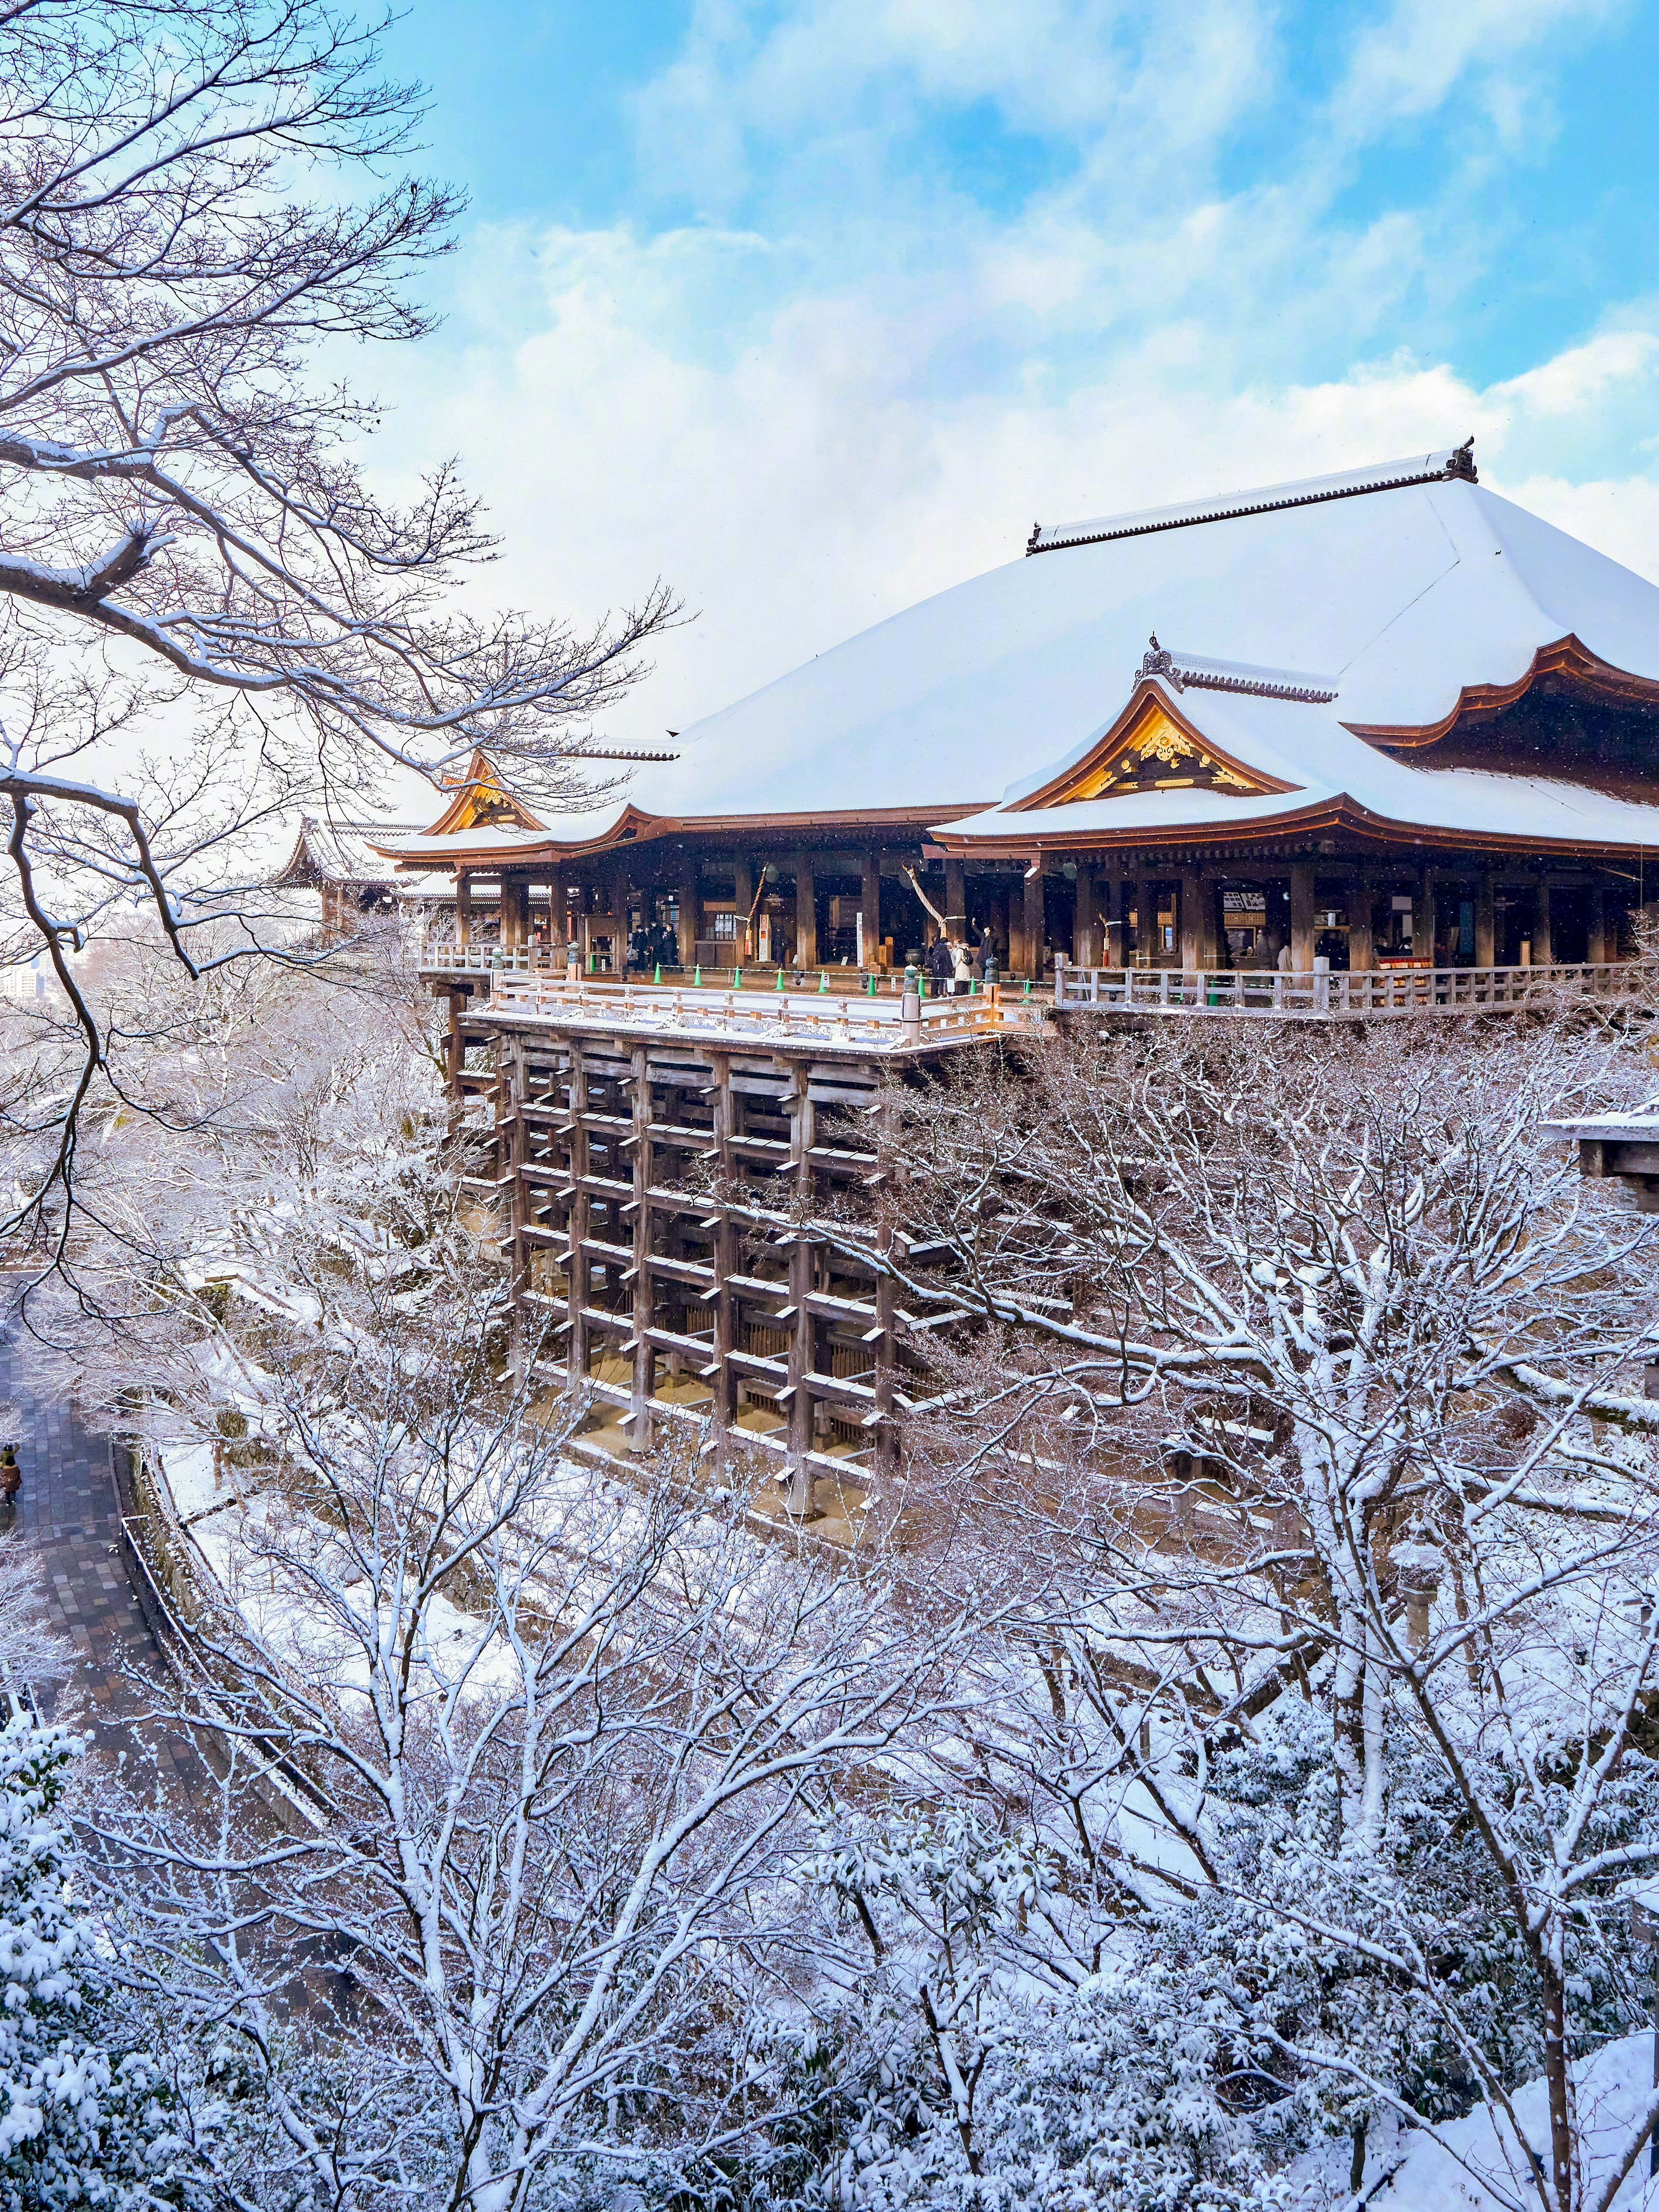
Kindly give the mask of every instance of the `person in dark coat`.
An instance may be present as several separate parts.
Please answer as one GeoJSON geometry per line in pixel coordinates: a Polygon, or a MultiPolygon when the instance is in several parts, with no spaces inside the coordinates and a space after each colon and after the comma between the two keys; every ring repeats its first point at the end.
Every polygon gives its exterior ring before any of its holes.
{"type": "Polygon", "coordinates": [[[954,963],[949,940],[942,934],[936,939],[927,952],[927,969],[934,995],[945,995],[951,990],[954,971],[954,963]]]}

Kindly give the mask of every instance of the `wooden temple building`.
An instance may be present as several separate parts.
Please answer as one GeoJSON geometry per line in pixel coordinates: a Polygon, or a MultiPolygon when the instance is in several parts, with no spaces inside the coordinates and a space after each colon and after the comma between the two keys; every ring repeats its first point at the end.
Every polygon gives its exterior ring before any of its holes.
{"type": "Polygon", "coordinates": [[[921,1070],[996,1024],[1080,1004],[1193,1012],[1408,1013],[1526,1004],[1538,989],[1614,988],[1643,915],[1659,915],[1659,589],[1479,484],[1468,447],[1375,469],[1032,534],[1024,557],[925,601],[682,734],[682,751],[591,812],[538,820],[479,761],[435,823],[375,842],[388,870],[446,873],[454,904],[422,963],[451,1006],[454,1086],[494,1112],[495,1170],[540,1362],[587,1387],[618,1449],[678,1420],[775,1452],[791,1511],[811,1512],[817,1481],[876,1482],[892,1461],[905,1398],[903,1328],[878,1275],[799,1225],[814,1209],[854,1212],[877,1169],[875,1133],[885,1073],[921,1070]],[[994,945],[1004,979],[999,994],[902,1003],[892,975],[939,930],[994,945]],[[642,931],[662,985],[622,973],[642,931]]]}
{"type": "Polygon", "coordinates": [[[329,938],[343,938],[361,928],[366,917],[392,915],[423,885],[430,885],[441,901],[453,896],[450,878],[435,871],[413,878],[376,848],[390,836],[416,834],[419,825],[334,820],[307,814],[301,820],[290,853],[270,882],[273,889],[316,891],[320,895],[323,933],[329,938]]]}
{"type": "Polygon", "coordinates": [[[623,798],[543,823],[505,791],[472,776],[426,832],[379,840],[387,869],[446,872],[459,892],[458,934],[561,965],[574,939],[584,973],[621,973],[634,930],[653,925],[684,969],[783,965],[803,973],[898,968],[939,929],[993,934],[1004,975],[1043,979],[1057,956],[1079,968],[1311,969],[1471,968],[1609,963],[1630,946],[1632,914],[1659,897],[1659,589],[1482,487],[1468,448],[1340,477],[1033,533],[1024,558],[960,585],[862,635],[683,734],[679,757],[642,770],[623,798]]]}

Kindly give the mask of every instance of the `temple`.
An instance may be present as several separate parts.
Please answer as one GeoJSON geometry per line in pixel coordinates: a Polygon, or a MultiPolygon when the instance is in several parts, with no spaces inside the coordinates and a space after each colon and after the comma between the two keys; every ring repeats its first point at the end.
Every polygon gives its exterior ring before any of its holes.
{"type": "Polygon", "coordinates": [[[1659,896],[1649,855],[1659,853],[1659,589],[1479,484],[1470,449],[1155,512],[1033,532],[1024,557],[901,613],[681,735],[679,757],[644,769],[622,799],[544,823],[478,770],[427,831],[380,840],[387,868],[447,872],[459,891],[457,939],[473,942],[471,902],[500,910],[490,940],[562,965],[574,939],[584,973],[621,972],[629,938],[643,927],[683,969],[889,970],[941,930],[994,939],[1003,975],[1042,981],[1054,967],[1330,971],[1606,964],[1630,948],[1632,915],[1659,896]]]}
{"type": "Polygon", "coordinates": [[[399,872],[396,863],[378,848],[389,837],[418,833],[419,825],[372,822],[340,822],[307,814],[301,820],[289,855],[270,880],[272,889],[314,891],[320,895],[324,937],[342,939],[361,927],[365,917],[389,915],[429,888],[434,902],[453,910],[453,890],[449,877],[435,870],[416,876],[399,872]]]}
{"type": "Polygon", "coordinates": [[[513,1248],[526,1358],[589,1394],[594,1449],[630,1451],[673,1424],[775,1455],[781,1510],[848,1525],[900,1462],[912,1330],[881,1270],[812,1220],[880,1224],[882,1099],[996,1030],[1096,1013],[1340,1019],[1510,1012],[1565,990],[1616,994],[1643,915],[1659,916],[1659,589],[1478,484],[1469,448],[1158,512],[1033,531],[1023,557],[926,601],[682,734],[679,757],[649,763],[622,799],[542,819],[478,756],[428,829],[371,840],[386,869],[451,885],[421,960],[450,1013],[452,1090],[494,1143],[486,1189],[513,1248]],[[898,973],[941,933],[995,959],[958,997],[900,988],[898,973]]]}

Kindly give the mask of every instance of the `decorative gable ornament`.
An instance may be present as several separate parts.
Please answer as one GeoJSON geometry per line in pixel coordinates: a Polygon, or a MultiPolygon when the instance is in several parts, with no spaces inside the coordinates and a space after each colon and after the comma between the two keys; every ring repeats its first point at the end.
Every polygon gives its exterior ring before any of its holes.
{"type": "Polygon", "coordinates": [[[1017,803],[1013,811],[1033,811],[1146,792],[1206,789],[1243,797],[1282,794],[1297,787],[1231,758],[1164,702],[1143,678],[1126,710],[1081,759],[1017,803]]]}
{"type": "Polygon", "coordinates": [[[464,776],[447,780],[455,793],[439,817],[423,833],[426,836],[460,836],[477,829],[511,828],[531,832],[544,830],[547,825],[506,783],[497,766],[480,747],[473,750],[464,776]]]}

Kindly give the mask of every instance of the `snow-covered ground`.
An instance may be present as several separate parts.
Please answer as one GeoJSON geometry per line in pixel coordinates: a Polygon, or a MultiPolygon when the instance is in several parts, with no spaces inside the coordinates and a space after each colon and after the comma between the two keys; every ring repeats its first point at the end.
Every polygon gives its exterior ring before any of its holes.
{"type": "MultiPolygon", "coordinates": [[[[1496,2127],[1491,2112],[1483,2110],[1442,2127],[1436,2135],[1414,2130],[1401,2138],[1389,2155],[1374,2148],[1360,2201],[1377,2212],[1535,2212],[1540,2197],[1524,2178],[1525,2155],[1505,2120],[1496,2127]]],[[[1579,2063],[1575,2071],[1589,2203],[1594,2204],[1623,2156],[1652,2092],[1655,2038],[1646,2032],[1613,2042],[1579,2063]]],[[[1312,2160],[1304,2160],[1294,2178],[1304,2185],[1298,2204],[1348,2206],[1355,2203],[1346,2189],[1346,2145],[1320,2172],[1312,2160]]],[[[1547,2162],[1549,2134],[1545,2083],[1540,2079],[1522,2086],[1512,2097],[1514,2111],[1532,2148],[1547,2162]]],[[[1649,2176],[1649,2152],[1644,2148],[1608,2212],[1659,2212],[1659,2179],[1649,2176]]]]}

